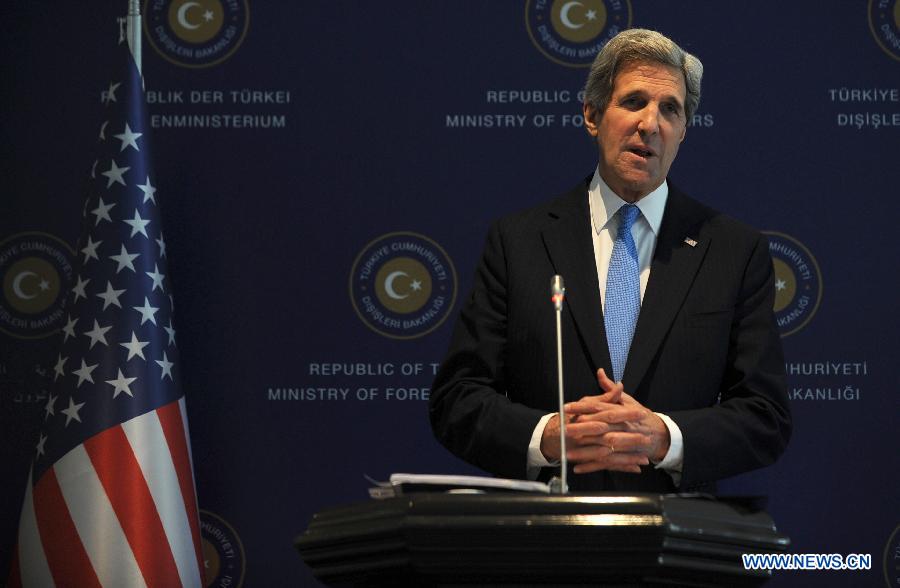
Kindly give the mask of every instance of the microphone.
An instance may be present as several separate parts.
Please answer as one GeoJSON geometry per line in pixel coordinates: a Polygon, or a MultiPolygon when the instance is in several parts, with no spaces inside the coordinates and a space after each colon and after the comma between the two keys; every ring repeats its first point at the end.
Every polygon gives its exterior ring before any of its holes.
{"type": "Polygon", "coordinates": [[[566,422],[564,414],[564,390],[561,321],[561,314],[565,293],[565,289],[562,276],[554,275],[551,279],[551,300],[553,304],[556,316],[556,334],[558,381],[559,420],[560,424],[560,444],[561,456],[560,460],[561,470],[559,493],[564,494],[568,493],[567,475],[566,438],[565,434],[566,422]]]}
{"type": "Polygon", "coordinates": [[[558,275],[554,275],[551,279],[551,300],[554,304],[554,308],[557,312],[561,311],[564,298],[565,290],[562,276],[558,275]]]}

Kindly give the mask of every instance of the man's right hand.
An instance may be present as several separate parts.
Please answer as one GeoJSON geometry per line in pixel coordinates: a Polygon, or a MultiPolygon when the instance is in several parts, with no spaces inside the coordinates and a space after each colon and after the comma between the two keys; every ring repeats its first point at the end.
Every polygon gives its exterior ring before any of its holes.
{"type": "MultiPolygon", "coordinates": [[[[641,466],[650,464],[646,453],[651,440],[649,432],[641,422],[647,411],[640,406],[634,407],[622,404],[624,391],[621,383],[612,383],[603,373],[598,373],[598,378],[604,391],[601,395],[584,397],[571,405],[572,410],[566,424],[567,459],[574,464],[576,474],[604,470],[639,473],[641,466]]],[[[542,435],[540,448],[545,458],[552,463],[560,460],[560,426],[559,415],[555,414],[548,422],[542,435]]]]}

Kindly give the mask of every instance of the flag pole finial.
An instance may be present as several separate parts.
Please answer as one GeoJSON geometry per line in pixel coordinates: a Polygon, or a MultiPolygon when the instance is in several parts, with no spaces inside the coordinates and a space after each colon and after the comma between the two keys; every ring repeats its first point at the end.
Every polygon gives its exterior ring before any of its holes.
{"type": "Polygon", "coordinates": [[[141,50],[142,36],[141,17],[139,0],[129,0],[127,19],[127,40],[136,65],[139,72],[141,71],[141,50]]]}

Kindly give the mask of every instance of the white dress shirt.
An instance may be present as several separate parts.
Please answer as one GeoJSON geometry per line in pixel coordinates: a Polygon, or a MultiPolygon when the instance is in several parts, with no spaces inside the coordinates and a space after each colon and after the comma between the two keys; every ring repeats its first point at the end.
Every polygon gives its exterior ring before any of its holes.
{"type": "MultiPolygon", "coordinates": [[[[601,304],[605,307],[605,299],[607,276],[615,238],[620,221],[616,214],[620,207],[627,204],[609,188],[600,175],[598,167],[589,185],[589,206],[591,218],[593,247],[598,279],[601,304]]],[[[632,226],[632,233],[638,253],[640,276],[640,297],[642,302],[649,278],[651,265],[668,195],[668,184],[664,181],[659,187],[635,203],[641,213],[632,226]]],[[[662,413],[657,413],[665,424],[670,434],[670,447],[662,461],[654,466],[658,469],[663,469],[671,475],[676,485],[680,483],[680,474],[683,462],[683,435],[673,420],[662,413]]],[[[540,449],[540,443],[544,429],[554,413],[544,415],[535,428],[528,448],[527,465],[528,479],[535,479],[541,467],[556,465],[547,461],[540,449]]]]}

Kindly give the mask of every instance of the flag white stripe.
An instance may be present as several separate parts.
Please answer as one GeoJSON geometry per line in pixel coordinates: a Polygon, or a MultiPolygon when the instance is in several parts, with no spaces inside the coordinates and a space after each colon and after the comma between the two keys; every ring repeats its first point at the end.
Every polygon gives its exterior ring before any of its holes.
{"type": "Polygon", "coordinates": [[[32,472],[29,473],[20,521],[18,537],[19,563],[20,575],[23,587],[28,588],[33,587],[42,588],[55,586],[41,541],[34,509],[33,497],[32,472]]]}
{"type": "Polygon", "coordinates": [[[181,581],[184,586],[200,586],[202,582],[192,538],[191,530],[173,460],[156,411],[152,411],[122,424],[123,429],[140,467],[159,515],[172,552],[181,581]]]}
{"type": "Polygon", "coordinates": [[[78,445],[53,466],[64,498],[82,543],[101,584],[110,587],[126,586],[133,587],[147,586],[121,525],[83,445],[78,445]]]}
{"type": "MultiPolygon", "coordinates": [[[[195,504],[197,500],[196,480],[193,474],[194,468],[192,449],[192,445],[190,441],[190,438],[185,399],[186,395],[182,395],[178,400],[180,413],[183,425],[183,429],[188,453],[191,476],[191,481],[194,492],[195,504]]],[[[199,514],[199,506],[198,508],[198,516],[199,514]]]]}

